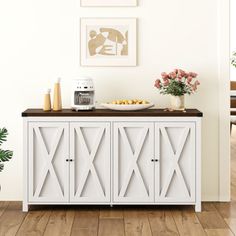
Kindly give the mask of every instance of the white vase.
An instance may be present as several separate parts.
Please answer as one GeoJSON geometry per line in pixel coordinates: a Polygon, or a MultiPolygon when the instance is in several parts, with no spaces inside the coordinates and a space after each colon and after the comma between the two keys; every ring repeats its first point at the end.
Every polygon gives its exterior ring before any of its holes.
{"type": "Polygon", "coordinates": [[[172,96],[172,94],[170,98],[171,104],[171,109],[176,110],[184,110],[185,108],[185,99],[184,95],[182,96],[172,96]]]}

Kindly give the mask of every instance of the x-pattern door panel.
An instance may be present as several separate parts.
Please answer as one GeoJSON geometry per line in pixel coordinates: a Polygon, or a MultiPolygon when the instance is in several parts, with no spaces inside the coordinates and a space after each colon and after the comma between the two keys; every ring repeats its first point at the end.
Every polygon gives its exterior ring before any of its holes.
{"type": "Polygon", "coordinates": [[[55,122],[51,123],[45,122],[29,122],[29,154],[28,158],[29,164],[29,201],[34,202],[34,201],[41,202],[68,202],[69,190],[69,183],[68,185],[69,177],[69,164],[65,161],[69,156],[69,125],[66,123],[59,123],[55,122]]]}
{"type": "Polygon", "coordinates": [[[70,137],[71,142],[70,146],[72,162],[71,161],[70,176],[70,202],[110,202],[110,157],[111,159],[110,150],[111,143],[110,140],[110,123],[100,122],[79,122],[77,123],[71,123],[70,128],[70,137]]]}
{"type": "Polygon", "coordinates": [[[190,122],[182,123],[157,123],[155,127],[156,153],[156,157],[158,157],[159,161],[156,166],[156,172],[155,170],[156,179],[156,190],[155,197],[157,202],[195,202],[195,124],[190,122]]]}
{"type": "Polygon", "coordinates": [[[154,163],[150,161],[154,158],[154,123],[138,122],[131,122],[133,123],[125,122],[118,122],[114,124],[114,163],[113,167],[114,175],[114,202],[154,202],[154,163]]]}

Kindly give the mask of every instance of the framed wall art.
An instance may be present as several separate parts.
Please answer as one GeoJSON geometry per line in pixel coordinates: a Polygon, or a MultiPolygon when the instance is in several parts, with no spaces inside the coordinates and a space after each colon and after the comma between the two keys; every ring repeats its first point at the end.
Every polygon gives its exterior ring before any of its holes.
{"type": "Polygon", "coordinates": [[[81,0],[81,6],[83,7],[100,6],[104,7],[107,6],[111,6],[109,7],[116,6],[137,6],[137,0],[81,0]]]}
{"type": "Polygon", "coordinates": [[[81,48],[80,46],[81,54],[81,65],[84,66],[136,66],[137,62],[136,49],[137,51],[137,22],[136,18],[81,18],[81,30],[80,34],[81,40],[81,48]]]}

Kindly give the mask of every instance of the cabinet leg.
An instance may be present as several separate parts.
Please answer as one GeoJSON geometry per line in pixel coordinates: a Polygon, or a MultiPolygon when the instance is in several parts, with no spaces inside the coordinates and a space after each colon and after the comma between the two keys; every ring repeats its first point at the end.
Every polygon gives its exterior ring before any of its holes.
{"type": "Polygon", "coordinates": [[[110,207],[113,208],[113,205],[111,203],[110,207]]]}
{"type": "Polygon", "coordinates": [[[195,208],[195,212],[201,212],[201,201],[200,203],[196,203],[195,208]]]}
{"type": "Polygon", "coordinates": [[[29,208],[27,203],[23,202],[22,211],[24,212],[28,212],[28,210],[29,208]]]}

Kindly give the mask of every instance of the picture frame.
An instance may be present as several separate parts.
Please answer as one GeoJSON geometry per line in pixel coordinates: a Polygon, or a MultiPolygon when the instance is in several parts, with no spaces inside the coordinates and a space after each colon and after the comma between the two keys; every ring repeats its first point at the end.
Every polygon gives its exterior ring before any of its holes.
{"type": "Polygon", "coordinates": [[[137,0],[81,0],[80,4],[82,8],[83,7],[124,7],[133,6],[137,6],[137,0]]]}
{"type": "Polygon", "coordinates": [[[137,18],[81,18],[80,27],[80,62],[81,66],[137,66],[137,18]]]}

